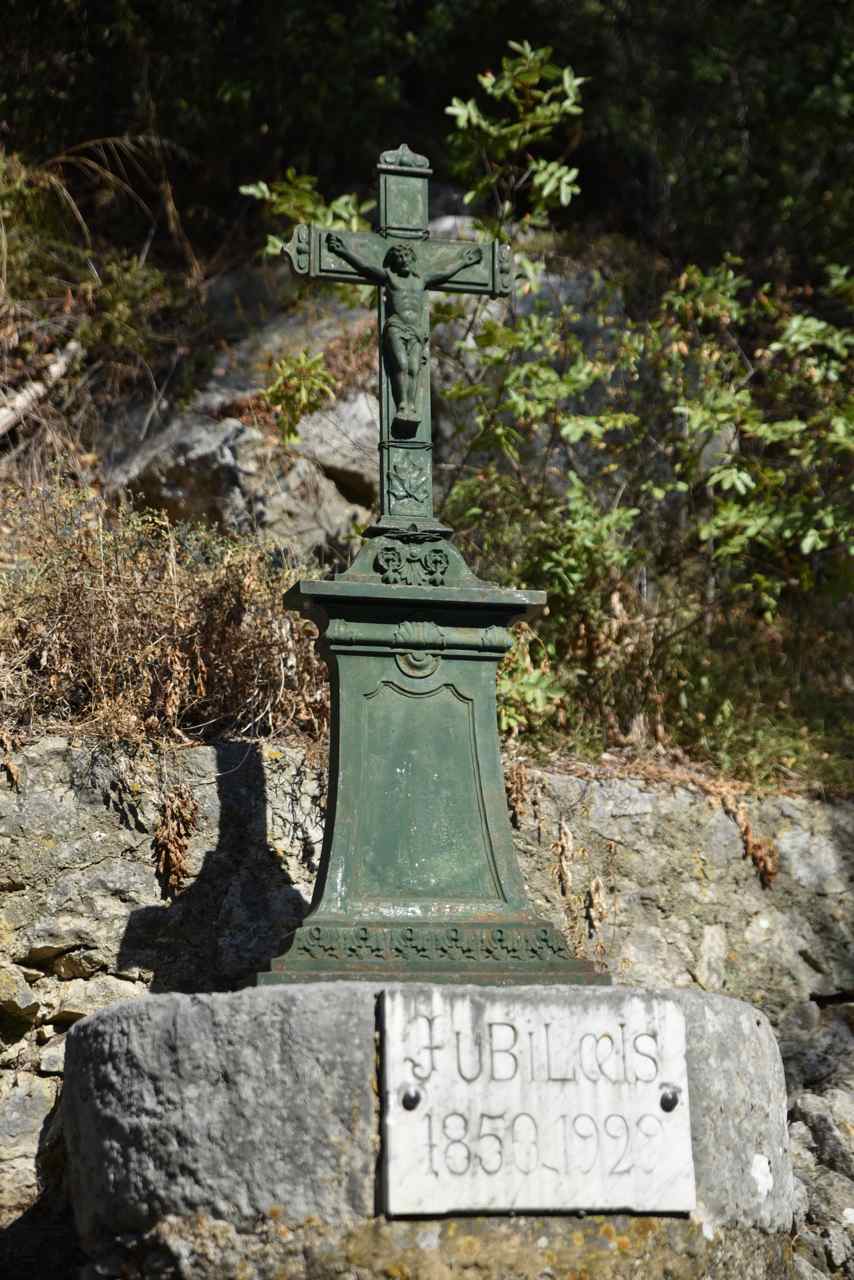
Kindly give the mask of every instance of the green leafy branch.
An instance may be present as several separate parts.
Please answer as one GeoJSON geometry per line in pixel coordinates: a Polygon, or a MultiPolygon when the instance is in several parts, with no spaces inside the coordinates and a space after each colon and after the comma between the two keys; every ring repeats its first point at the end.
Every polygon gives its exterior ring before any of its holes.
{"type": "Polygon", "coordinates": [[[296,437],[296,429],[301,419],[308,414],[316,411],[335,398],[335,382],[326,367],[323,352],[313,356],[305,350],[296,355],[285,357],[277,361],[273,367],[274,378],[262,394],[266,403],[276,411],[284,442],[293,441],[296,437]]]}
{"type": "Polygon", "coordinates": [[[499,225],[514,215],[523,192],[530,203],[529,220],[544,226],[549,209],[567,206],[580,189],[576,182],[578,170],[565,164],[565,157],[576,143],[575,131],[567,131],[561,155],[556,158],[535,154],[538,147],[547,143],[553,145],[558,131],[568,119],[581,114],[580,93],[584,78],[553,62],[551,47],[533,48],[528,42],[508,42],[514,56],[503,56],[499,75],[488,70],[477,79],[496,109],[490,112],[473,99],[454,98],[445,111],[453,118],[457,132],[451,140],[461,172],[479,175],[465,195],[465,202],[495,210],[494,221],[499,225]]]}
{"type": "MultiPolygon", "coordinates": [[[[289,224],[310,223],[332,230],[364,231],[369,225],[365,216],[374,206],[374,200],[360,201],[354,193],[345,193],[327,202],[318,190],[316,177],[306,174],[298,174],[293,167],[288,167],[284,178],[270,184],[264,181],[242,185],[239,189],[242,194],[264,202],[273,218],[286,220],[289,224]]],[[[277,256],[284,251],[286,240],[271,232],[268,236],[265,253],[277,256]]]]}

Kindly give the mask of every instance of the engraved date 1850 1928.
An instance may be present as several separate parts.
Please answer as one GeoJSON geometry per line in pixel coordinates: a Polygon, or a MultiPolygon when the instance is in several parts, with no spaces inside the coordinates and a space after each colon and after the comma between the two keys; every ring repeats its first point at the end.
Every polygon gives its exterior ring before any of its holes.
{"type": "Polygon", "coordinates": [[[383,1003],[386,1168],[385,1201],[389,1213],[589,1211],[690,1212],[695,1207],[684,1015],[676,1002],[656,993],[587,991],[574,995],[564,987],[444,988],[387,990],[383,1003]]]}
{"type": "Polygon", "coordinates": [[[649,1112],[632,1118],[615,1111],[600,1121],[587,1112],[557,1115],[544,1134],[531,1113],[503,1111],[499,1113],[450,1111],[442,1115],[429,1111],[422,1116],[425,1161],[429,1174],[438,1177],[445,1173],[458,1177],[482,1173],[493,1177],[508,1168],[526,1176],[544,1171],[560,1176],[589,1174],[596,1166],[607,1176],[627,1175],[636,1170],[648,1175],[655,1171],[663,1129],[661,1119],[649,1112]]]}

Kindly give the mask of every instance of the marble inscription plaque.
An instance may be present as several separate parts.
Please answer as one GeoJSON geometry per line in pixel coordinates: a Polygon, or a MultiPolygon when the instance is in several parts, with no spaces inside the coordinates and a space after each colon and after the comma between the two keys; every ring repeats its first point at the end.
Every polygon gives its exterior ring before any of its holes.
{"type": "Polygon", "coordinates": [[[595,989],[456,989],[411,986],[383,993],[384,1201],[390,1215],[431,1214],[458,1211],[632,1210],[646,1212],[687,1212],[695,1207],[684,1022],[682,1011],[665,997],[643,992],[609,993],[606,999],[595,989]]]}

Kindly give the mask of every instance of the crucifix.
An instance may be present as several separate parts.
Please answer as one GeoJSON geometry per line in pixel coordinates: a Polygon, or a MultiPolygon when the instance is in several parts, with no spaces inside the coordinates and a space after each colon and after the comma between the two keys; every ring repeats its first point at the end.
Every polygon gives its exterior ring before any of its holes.
{"type": "Polygon", "coordinates": [[[474,243],[431,239],[428,227],[428,182],[432,172],[427,158],[416,154],[404,143],[395,150],[381,153],[379,166],[379,230],[364,232],[333,232],[314,226],[298,225],[286,250],[296,274],[340,282],[377,284],[378,288],[380,442],[380,517],[377,531],[435,528],[432,489],[432,444],[429,365],[429,290],[508,297],[512,290],[512,254],[509,246],[492,241],[474,243]]]}
{"type": "Polygon", "coordinates": [[[571,957],[559,932],[532,909],[514,852],[502,773],[496,711],[496,669],[512,643],[511,624],[545,604],[545,593],[498,586],[478,578],[433,512],[429,367],[429,290],[498,296],[511,294],[513,269],[511,249],[501,243],[431,240],[427,226],[429,162],[404,145],[380,156],[379,231],[348,232],[298,225],[287,250],[297,274],[378,286],[381,493],[379,514],[350,565],[332,578],[299,580],[286,594],[284,603],[315,622],[331,685],[329,790],[323,848],[309,913],[291,932],[259,983],[344,979],[589,982],[599,980],[588,963],[571,957]]]}

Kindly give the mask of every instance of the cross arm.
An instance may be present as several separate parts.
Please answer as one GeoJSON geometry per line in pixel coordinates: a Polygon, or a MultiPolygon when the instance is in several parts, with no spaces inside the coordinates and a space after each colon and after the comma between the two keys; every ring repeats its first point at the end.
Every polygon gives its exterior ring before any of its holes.
{"type": "Polygon", "coordinates": [[[328,228],[300,224],[295,227],[290,241],[284,250],[296,274],[337,282],[356,283],[381,283],[385,273],[382,264],[389,245],[384,238],[372,232],[351,232],[343,231],[332,233],[343,244],[346,256],[332,251],[326,241],[330,233],[328,228]]]}
{"type": "Polygon", "coordinates": [[[445,265],[435,267],[432,271],[428,268],[425,281],[429,288],[436,289],[448,282],[466,267],[474,266],[480,263],[483,257],[483,249],[481,245],[473,244],[459,251],[453,259],[446,261],[445,265]]]}
{"type": "Polygon", "coordinates": [[[513,261],[510,247],[495,241],[478,242],[462,241],[426,240],[419,244],[418,252],[421,268],[431,288],[443,291],[487,295],[494,297],[509,296],[513,290],[513,261]],[[480,259],[473,262],[473,249],[481,249],[480,259]]]}

